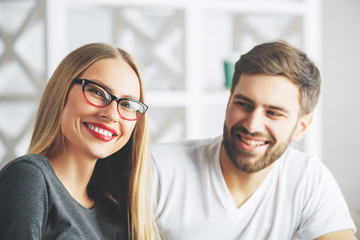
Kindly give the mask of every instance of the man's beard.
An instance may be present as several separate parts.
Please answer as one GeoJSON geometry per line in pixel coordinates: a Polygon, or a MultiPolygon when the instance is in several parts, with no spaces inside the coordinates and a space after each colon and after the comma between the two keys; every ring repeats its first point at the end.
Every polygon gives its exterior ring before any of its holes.
{"type": "Polygon", "coordinates": [[[291,141],[295,128],[293,130],[286,141],[276,145],[276,141],[274,137],[257,132],[255,133],[249,133],[244,127],[240,126],[232,126],[230,134],[225,122],[224,126],[223,137],[223,145],[226,152],[234,167],[239,170],[246,173],[254,173],[259,171],[269,166],[277,160],[286,150],[291,141]],[[268,145],[267,149],[265,153],[261,155],[244,149],[236,144],[238,140],[237,133],[241,133],[248,136],[258,137],[263,140],[265,139],[268,145]],[[254,157],[256,159],[254,162],[254,157]]]}

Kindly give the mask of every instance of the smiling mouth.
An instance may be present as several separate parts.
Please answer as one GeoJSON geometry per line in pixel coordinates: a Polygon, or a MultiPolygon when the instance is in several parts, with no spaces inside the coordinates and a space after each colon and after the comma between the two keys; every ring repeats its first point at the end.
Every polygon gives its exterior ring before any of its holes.
{"type": "Polygon", "coordinates": [[[251,140],[244,138],[239,134],[237,134],[238,139],[242,142],[251,147],[255,147],[262,146],[269,143],[269,141],[252,140],[251,140]]]}
{"type": "Polygon", "coordinates": [[[116,134],[109,131],[101,128],[97,126],[93,125],[89,123],[84,123],[84,125],[93,131],[104,136],[105,137],[110,137],[117,136],[116,134]]]}

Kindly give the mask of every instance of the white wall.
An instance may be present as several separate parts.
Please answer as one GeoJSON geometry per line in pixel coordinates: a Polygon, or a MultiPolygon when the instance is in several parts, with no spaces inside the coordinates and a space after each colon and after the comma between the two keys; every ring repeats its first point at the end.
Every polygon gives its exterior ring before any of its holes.
{"type": "Polygon", "coordinates": [[[360,237],[360,156],[359,148],[360,122],[360,25],[360,0],[323,0],[323,67],[322,71],[323,75],[323,128],[324,138],[323,159],[334,175],[343,191],[358,228],[358,232],[357,236],[360,237]]]}

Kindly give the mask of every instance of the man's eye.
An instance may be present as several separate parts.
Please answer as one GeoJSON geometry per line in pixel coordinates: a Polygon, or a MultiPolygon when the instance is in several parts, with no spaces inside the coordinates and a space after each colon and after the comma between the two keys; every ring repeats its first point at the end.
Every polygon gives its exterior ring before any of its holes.
{"type": "Polygon", "coordinates": [[[267,111],[267,115],[274,117],[279,117],[283,116],[283,114],[278,112],[272,111],[267,111]]]}
{"type": "Polygon", "coordinates": [[[249,104],[244,102],[236,102],[236,105],[243,109],[247,110],[251,110],[252,108],[253,107],[249,104]]]}

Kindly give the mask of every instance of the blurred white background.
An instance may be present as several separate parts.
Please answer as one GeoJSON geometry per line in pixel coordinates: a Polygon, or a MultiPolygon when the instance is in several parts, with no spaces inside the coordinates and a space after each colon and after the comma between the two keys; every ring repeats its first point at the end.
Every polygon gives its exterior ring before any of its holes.
{"type": "Polygon", "coordinates": [[[116,45],[130,52],[139,62],[146,82],[152,143],[190,138],[212,137],[222,133],[228,90],[224,85],[225,80],[223,65],[225,60],[233,60],[256,44],[266,41],[284,39],[308,53],[321,69],[323,81],[321,102],[317,109],[315,123],[305,140],[294,146],[320,156],[336,177],[343,191],[357,226],[360,227],[360,194],[358,190],[360,183],[360,158],[356,149],[357,136],[360,132],[360,107],[356,106],[360,99],[359,65],[360,43],[360,0],[274,0],[260,1],[256,0],[210,1],[194,0],[190,1],[170,0],[146,0],[134,2],[129,0],[0,0],[0,167],[15,157],[26,152],[38,103],[47,81],[61,59],[73,49],[90,42],[104,42],[116,45]]]}

